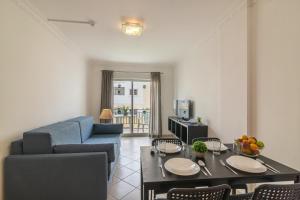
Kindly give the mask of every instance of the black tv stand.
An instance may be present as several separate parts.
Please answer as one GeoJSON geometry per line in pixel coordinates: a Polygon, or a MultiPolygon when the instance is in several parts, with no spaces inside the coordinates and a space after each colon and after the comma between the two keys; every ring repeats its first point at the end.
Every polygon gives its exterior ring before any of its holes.
{"type": "Polygon", "coordinates": [[[175,117],[169,117],[168,120],[168,130],[171,132],[178,138],[185,143],[191,145],[194,138],[203,137],[208,137],[208,128],[206,125],[199,123],[190,123],[187,121],[182,120],[181,118],[175,117]]]}

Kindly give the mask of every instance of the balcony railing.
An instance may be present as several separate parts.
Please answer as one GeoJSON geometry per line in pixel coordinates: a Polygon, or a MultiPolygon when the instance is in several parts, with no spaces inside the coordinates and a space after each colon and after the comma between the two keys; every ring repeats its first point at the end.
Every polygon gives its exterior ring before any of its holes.
{"type": "Polygon", "coordinates": [[[150,110],[149,108],[141,109],[134,109],[133,112],[133,116],[131,115],[131,111],[130,109],[118,108],[114,108],[113,111],[113,116],[114,114],[113,121],[115,123],[122,123],[124,128],[123,127],[123,132],[129,134],[133,133],[134,134],[145,133],[149,133],[150,119],[150,110]],[[131,127],[132,124],[132,129],[131,127]]]}

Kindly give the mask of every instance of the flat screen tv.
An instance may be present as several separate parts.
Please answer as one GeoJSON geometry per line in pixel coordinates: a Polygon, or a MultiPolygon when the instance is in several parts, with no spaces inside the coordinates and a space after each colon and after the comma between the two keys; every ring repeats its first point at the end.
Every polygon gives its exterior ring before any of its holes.
{"type": "Polygon", "coordinates": [[[192,118],[192,104],[191,100],[176,100],[176,113],[177,117],[185,120],[190,120],[188,119],[192,118]]]}

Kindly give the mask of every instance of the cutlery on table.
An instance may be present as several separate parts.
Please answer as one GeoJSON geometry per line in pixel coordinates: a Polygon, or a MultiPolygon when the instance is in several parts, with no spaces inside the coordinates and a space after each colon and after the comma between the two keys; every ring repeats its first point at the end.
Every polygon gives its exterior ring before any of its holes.
{"type": "Polygon", "coordinates": [[[219,161],[221,164],[221,165],[225,167],[231,171],[235,174],[238,175],[238,173],[232,169],[232,168],[225,164],[223,160],[220,159],[219,161]]]}
{"type": "Polygon", "coordinates": [[[280,171],[273,167],[267,164],[263,161],[259,159],[256,159],[257,161],[264,165],[271,171],[275,173],[280,173],[280,171]]]}
{"type": "Polygon", "coordinates": [[[212,176],[211,172],[210,172],[206,166],[206,165],[202,160],[198,160],[198,162],[199,166],[204,168],[209,175],[212,176]]]}
{"type": "Polygon", "coordinates": [[[200,170],[205,176],[209,176],[208,175],[203,169],[202,170],[200,166],[200,170]]]}
{"type": "Polygon", "coordinates": [[[162,164],[161,158],[159,156],[158,160],[159,164],[160,171],[161,169],[162,177],[165,178],[165,174],[162,164]]]}

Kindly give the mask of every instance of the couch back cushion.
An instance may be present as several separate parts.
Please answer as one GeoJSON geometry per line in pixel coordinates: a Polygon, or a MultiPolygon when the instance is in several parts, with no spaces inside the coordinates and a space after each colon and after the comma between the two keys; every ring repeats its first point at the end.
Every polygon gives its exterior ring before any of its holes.
{"type": "Polygon", "coordinates": [[[37,154],[52,153],[52,148],[54,145],[67,144],[81,144],[80,128],[78,123],[74,122],[60,122],[53,124],[28,131],[23,134],[23,154],[37,154]]]}
{"type": "Polygon", "coordinates": [[[77,122],[79,124],[81,135],[81,141],[82,143],[87,140],[87,139],[91,137],[93,128],[94,120],[92,116],[82,116],[80,117],[79,117],[67,120],[67,122],[77,122]]]}

